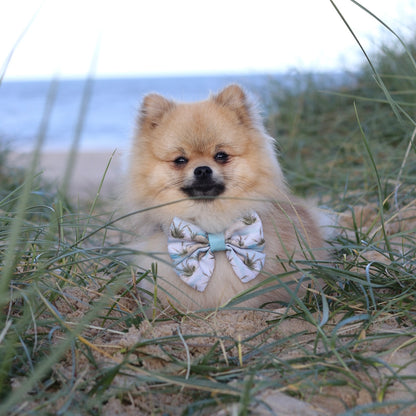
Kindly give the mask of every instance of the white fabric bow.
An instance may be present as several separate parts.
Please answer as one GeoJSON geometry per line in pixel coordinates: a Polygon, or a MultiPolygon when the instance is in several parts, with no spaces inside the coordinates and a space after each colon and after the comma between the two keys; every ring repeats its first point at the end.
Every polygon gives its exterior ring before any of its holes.
{"type": "Polygon", "coordinates": [[[250,281],[256,277],[264,265],[265,260],[263,230],[262,223],[257,213],[253,212],[236,221],[232,226],[223,233],[211,234],[205,232],[198,226],[175,217],[170,227],[168,241],[168,251],[174,263],[176,272],[183,281],[200,292],[204,291],[213,272],[215,263],[214,253],[218,251],[224,251],[235,273],[241,281],[245,283],[250,281]]]}

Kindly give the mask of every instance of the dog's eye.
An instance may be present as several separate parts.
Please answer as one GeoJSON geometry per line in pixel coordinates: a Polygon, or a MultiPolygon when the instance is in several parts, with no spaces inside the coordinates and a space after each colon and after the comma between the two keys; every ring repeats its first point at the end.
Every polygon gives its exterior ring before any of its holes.
{"type": "Polygon", "coordinates": [[[214,158],[216,162],[223,163],[227,162],[229,158],[229,155],[227,153],[223,152],[219,152],[215,154],[214,158]]]}
{"type": "Polygon", "coordinates": [[[180,166],[185,165],[188,161],[188,159],[182,156],[181,157],[177,157],[174,161],[174,164],[178,166],[180,166]]]}

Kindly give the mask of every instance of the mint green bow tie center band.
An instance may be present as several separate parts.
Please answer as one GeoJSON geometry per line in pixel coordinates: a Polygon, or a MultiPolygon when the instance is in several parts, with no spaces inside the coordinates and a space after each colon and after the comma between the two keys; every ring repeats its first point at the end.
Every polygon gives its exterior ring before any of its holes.
{"type": "Polygon", "coordinates": [[[264,266],[265,259],[263,229],[261,219],[254,211],[239,219],[223,233],[207,233],[196,225],[175,217],[170,227],[168,241],[168,250],[175,267],[175,271],[184,282],[198,291],[204,291],[214,270],[215,264],[214,252],[224,251],[237,277],[244,283],[248,282],[255,278],[264,266]]]}
{"type": "Polygon", "coordinates": [[[212,252],[222,251],[226,251],[227,247],[226,246],[224,233],[208,233],[208,235],[209,245],[212,252]]]}

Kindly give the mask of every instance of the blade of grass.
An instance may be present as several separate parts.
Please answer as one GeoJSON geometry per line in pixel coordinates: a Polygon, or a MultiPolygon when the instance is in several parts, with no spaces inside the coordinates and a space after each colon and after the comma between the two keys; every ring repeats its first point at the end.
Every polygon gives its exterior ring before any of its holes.
{"type": "MultiPolygon", "coordinates": [[[[367,61],[371,69],[376,81],[379,86],[383,91],[387,99],[391,106],[391,107],[397,118],[400,118],[400,115],[397,109],[397,105],[391,96],[383,81],[378,73],[365,49],[362,45],[355,33],[333,0],[329,0],[348,29],[361,50],[367,61]]],[[[358,5],[360,4],[352,0],[350,1],[358,5]]]]}
{"type": "Polygon", "coordinates": [[[400,44],[402,45],[414,67],[416,70],[416,62],[411,52],[404,41],[402,39],[393,29],[382,20],[361,4],[358,1],[354,0],[349,0],[353,3],[362,9],[367,13],[370,15],[389,31],[393,34],[395,38],[399,40],[400,44]]]}
{"type": "Polygon", "coordinates": [[[385,228],[384,209],[384,199],[382,193],[382,187],[379,172],[371,151],[367,137],[363,129],[358,112],[358,111],[356,106],[354,102],[354,108],[357,120],[358,125],[361,133],[364,145],[371,163],[371,164],[376,181],[378,193],[379,203],[379,209],[381,225],[385,243],[389,254],[390,260],[394,262],[394,259],[391,247],[387,233],[385,228]]]}
{"type": "Polygon", "coordinates": [[[91,62],[88,75],[84,85],[77,121],[69,155],[60,191],[62,195],[66,196],[69,190],[71,182],[73,170],[75,165],[77,155],[79,148],[82,133],[84,130],[85,124],[92,95],[94,74],[95,74],[100,49],[101,37],[99,35],[91,62]]]}
{"type": "Polygon", "coordinates": [[[0,87],[1,87],[4,77],[7,71],[7,69],[16,50],[18,46],[25,36],[32,25],[33,23],[36,19],[46,0],[44,0],[36,11],[31,18],[24,29],[19,36],[9,53],[7,57],[0,70],[0,87]]]}

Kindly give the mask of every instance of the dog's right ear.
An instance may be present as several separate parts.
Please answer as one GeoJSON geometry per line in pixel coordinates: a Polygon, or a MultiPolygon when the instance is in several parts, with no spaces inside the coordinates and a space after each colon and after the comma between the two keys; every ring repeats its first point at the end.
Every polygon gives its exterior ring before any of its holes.
{"type": "Polygon", "coordinates": [[[247,127],[251,127],[255,124],[257,124],[258,115],[243,89],[239,85],[231,84],[225,88],[219,93],[217,95],[213,96],[213,100],[218,104],[223,107],[233,111],[237,116],[240,122],[247,127]]]}
{"type": "Polygon", "coordinates": [[[175,103],[167,99],[160,95],[156,94],[150,94],[144,97],[139,116],[139,123],[141,127],[148,127],[152,129],[159,125],[164,115],[175,107],[175,103]]]}

